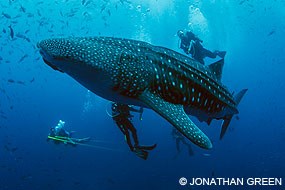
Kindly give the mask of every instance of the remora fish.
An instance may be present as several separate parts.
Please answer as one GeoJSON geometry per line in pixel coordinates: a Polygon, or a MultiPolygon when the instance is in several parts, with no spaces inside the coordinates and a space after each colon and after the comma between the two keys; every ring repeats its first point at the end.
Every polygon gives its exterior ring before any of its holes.
{"type": "Polygon", "coordinates": [[[175,127],[185,136],[195,144],[203,148],[208,149],[212,148],[212,144],[208,137],[190,120],[187,114],[196,116],[202,121],[206,121],[209,125],[212,119],[224,119],[221,136],[223,136],[233,115],[238,113],[237,106],[247,89],[243,90],[234,97],[220,82],[223,64],[223,59],[207,67],[190,58],[169,49],[152,45],[144,42],[133,40],[119,38],[105,37],[76,37],[74,38],[61,38],[42,40],[37,45],[43,58],[44,62],[54,69],[68,74],[88,89],[98,95],[111,101],[116,102],[146,107],[152,109],[163,117],[175,127]]]}

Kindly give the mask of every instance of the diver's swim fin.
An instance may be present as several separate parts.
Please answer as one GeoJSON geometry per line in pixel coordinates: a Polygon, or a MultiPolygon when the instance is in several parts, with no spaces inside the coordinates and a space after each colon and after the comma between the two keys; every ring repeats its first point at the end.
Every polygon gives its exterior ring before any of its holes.
{"type": "Polygon", "coordinates": [[[224,58],[226,54],[226,51],[218,51],[217,54],[219,57],[224,58]]]}
{"type": "Polygon", "coordinates": [[[155,145],[147,146],[142,146],[140,145],[135,148],[139,149],[148,150],[154,150],[152,149],[156,148],[157,144],[153,144],[155,145]]]}
{"type": "Polygon", "coordinates": [[[148,152],[142,149],[136,148],[132,151],[137,155],[137,156],[145,160],[148,158],[148,152]]]}

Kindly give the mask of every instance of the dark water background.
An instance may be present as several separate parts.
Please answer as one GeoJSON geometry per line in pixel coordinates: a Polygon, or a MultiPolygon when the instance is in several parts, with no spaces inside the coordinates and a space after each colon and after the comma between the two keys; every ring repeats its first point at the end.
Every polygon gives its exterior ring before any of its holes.
{"type": "MultiPolygon", "coordinates": [[[[32,189],[98,189],[102,190],[117,189],[206,189],[206,187],[181,187],[178,183],[179,177],[282,177],[285,184],[284,144],[285,138],[284,67],[285,53],[285,1],[281,0],[198,1],[166,0],[131,1],[119,0],[64,0],[50,1],[12,0],[8,1],[0,0],[0,45],[0,189],[22,190],[32,189]],[[214,150],[206,151],[194,146],[195,156],[189,157],[185,146],[178,156],[171,135],[172,126],[152,111],[145,110],[142,121],[134,118],[141,143],[146,144],[158,143],[157,148],[151,152],[148,161],[141,160],[129,151],[122,135],[104,109],[111,107],[108,102],[89,92],[67,75],[54,71],[43,63],[35,46],[36,42],[46,38],[64,36],[95,36],[99,35],[132,38],[163,46],[179,51],[175,34],[178,29],[191,29],[204,41],[203,45],[211,49],[227,50],[222,82],[234,92],[247,87],[249,90],[239,106],[239,120],[233,119],[229,131],[223,140],[219,142],[220,121],[215,121],[209,126],[192,118],[195,123],[213,140],[214,150]],[[59,119],[66,121],[66,129],[74,131],[78,137],[90,136],[94,139],[102,142],[94,142],[97,146],[111,147],[112,151],[81,146],[73,147],[62,145],[56,145],[46,140],[50,127],[56,125],[59,119]],[[14,33],[12,37],[10,25],[14,33]]],[[[233,187],[230,189],[248,189],[253,187],[233,187]]],[[[258,186],[256,189],[273,189],[258,186]]],[[[212,187],[208,189],[222,189],[222,187],[212,187]]],[[[214,60],[207,60],[208,64],[214,60]]]]}

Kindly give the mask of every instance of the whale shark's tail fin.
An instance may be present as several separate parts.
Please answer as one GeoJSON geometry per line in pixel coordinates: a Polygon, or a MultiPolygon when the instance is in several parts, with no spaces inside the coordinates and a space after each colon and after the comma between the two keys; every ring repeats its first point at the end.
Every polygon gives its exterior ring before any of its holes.
{"type": "MultiPolygon", "coordinates": [[[[222,139],[226,132],[229,125],[234,114],[230,115],[229,115],[224,118],[222,125],[222,127],[220,135],[220,139],[222,139]]],[[[237,94],[236,94],[234,98],[237,105],[237,107],[243,97],[247,91],[249,89],[244,89],[242,90],[237,94]]]]}

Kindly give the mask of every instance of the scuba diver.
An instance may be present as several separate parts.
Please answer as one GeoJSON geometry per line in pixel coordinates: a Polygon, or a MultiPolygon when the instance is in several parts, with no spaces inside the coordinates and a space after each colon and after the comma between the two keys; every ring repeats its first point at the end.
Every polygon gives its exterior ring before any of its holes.
{"type": "Polygon", "coordinates": [[[132,117],[135,117],[129,113],[132,112],[136,112],[140,113],[140,119],[142,118],[143,108],[141,107],[140,109],[136,109],[131,106],[124,104],[116,103],[112,103],[112,117],[115,122],[121,131],[124,135],[126,139],[126,141],[131,151],[135,153],[136,155],[145,160],[147,159],[148,155],[148,150],[153,150],[156,146],[156,144],[149,146],[140,146],[137,134],[136,129],[131,121],[132,117]],[[130,135],[130,131],[133,139],[134,145],[132,143],[130,135]]]}
{"type": "Polygon", "coordinates": [[[222,58],[224,58],[226,54],[226,51],[217,51],[211,52],[211,51],[204,48],[201,43],[203,43],[203,41],[197,37],[196,36],[195,34],[190,31],[187,31],[185,34],[182,30],[178,30],[177,34],[181,41],[180,43],[180,47],[187,55],[190,54],[192,55],[192,58],[204,65],[205,64],[204,59],[206,57],[212,58],[216,58],[218,56],[222,58]]]}
{"type": "Polygon", "coordinates": [[[194,153],[190,144],[186,142],[185,137],[176,129],[174,127],[171,134],[174,139],[176,142],[176,148],[178,153],[180,153],[181,149],[180,151],[180,146],[181,142],[188,147],[188,153],[191,157],[192,155],[193,157],[194,153]]]}
{"type": "Polygon", "coordinates": [[[70,144],[74,146],[78,145],[77,144],[89,141],[92,138],[88,137],[79,139],[80,138],[72,138],[71,135],[74,132],[68,132],[68,131],[64,129],[65,122],[61,120],[59,120],[58,124],[50,129],[50,134],[49,132],[48,139],[46,140],[50,140],[50,139],[54,141],[54,143],[58,144],[62,142],[65,144],[70,144]]]}

